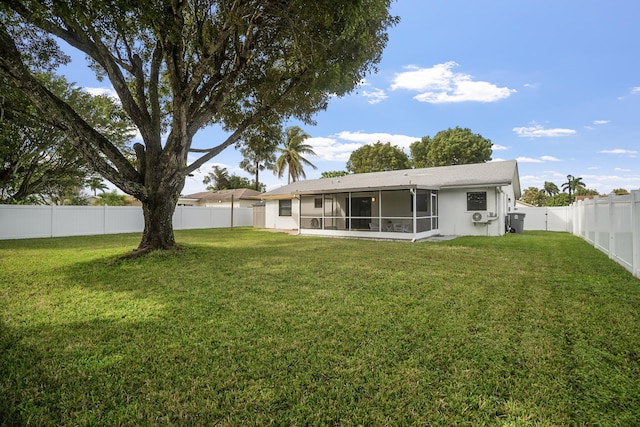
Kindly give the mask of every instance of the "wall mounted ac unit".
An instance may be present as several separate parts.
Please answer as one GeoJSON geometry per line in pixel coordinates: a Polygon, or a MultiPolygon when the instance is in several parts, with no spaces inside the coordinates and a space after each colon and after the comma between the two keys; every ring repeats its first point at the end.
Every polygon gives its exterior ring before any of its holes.
{"type": "Polygon", "coordinates": [[[471,216],[472,222],[475,223],[485,223],[489,222],[488,216],[486,212],[473,212],[471,216]]]}

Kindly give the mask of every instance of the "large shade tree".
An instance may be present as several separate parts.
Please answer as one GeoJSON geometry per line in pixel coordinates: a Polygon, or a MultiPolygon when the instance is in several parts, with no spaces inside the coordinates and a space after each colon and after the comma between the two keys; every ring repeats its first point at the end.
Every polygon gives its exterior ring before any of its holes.
{"type": "Polygon", "coordinates": [[[365,145],[353,151],[346,165],[346,169],[351,173],[364,173],[384,171],[408,169],[411,167],[411,163],[406,153],[400,148],[388,142],[384,143],[379,141],[374,144],[365,145]]]}
{"type": "Polygon", "coordinates": [[[175,246],[172,215],[186,176],[238,141],[250,129],[293,118],[312,124],[312,114],[326,107],[330,96],[347,94],[370,72],[375,70],[387,41],[387,29],[398,20],[389,14],[390,0],[286,0],[4,0],[0,6],[0,73],[12,80],[65,134],[94,170],[143,204],[145,227],[137,253],[175,246]],[[89,124],[68,104],[56,96],[35,78],[31,70],[23,61],[23,46],[34,45],[25,40],[32,34],[55,36],[86,55],[99,75],[110,81],[123,107],[138,129],[143,141],[135,146],[136,161],[132,162],[98,129],[89,124]],[[195,150],[191,143],[197,131],[210,124],[219,124],[229,136],[210,147],[195,150]],[[199,154],[193,162],[188,156],[191,151],[199,154]]]}
{"type": "Polygon", "coordinates": [[[457,127],[438,132],[433,138],[426,136],[419,141],[414,142],[410,147],[414,167],[419,168],[454,165],[481,163],[491,160],[492,150],[492,142],[478,134],[474,134],[470,129],[457,127]]]}

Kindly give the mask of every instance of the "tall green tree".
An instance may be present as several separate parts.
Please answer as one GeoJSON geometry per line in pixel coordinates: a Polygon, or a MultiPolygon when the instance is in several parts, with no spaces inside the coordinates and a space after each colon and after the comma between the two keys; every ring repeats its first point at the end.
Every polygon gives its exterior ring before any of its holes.
{"type": "Polygon", "coordinates": [[[285,137],[284,146],[277,148],[279,155],[275,163],[274,171],[280,179],[287,170],[288,183],[295,182],[302,178],[306,178],[306,174],[304,170],[305,165],[310,166],[314,169],[318,168],[302,155],[316,155],[312,148],[313,147],[303,142],[311,136],[305,132],[298,126],[292,126],[285,129],[285,137]]]}
{"type": "Polygon", "coordinates": [[[93,191],[95,197],[98,190],[105,190],[109,187],[103,183],[105,182],[99,177],[97,177],[93,176],[95,177],[90,177],[86,183],[87,187],[93,191]]]}
{"type": "MultiPolygon", "coordinates": [[[[23,203],[28,202],[51,203],[55,198],[59,202],[76,187],[82,188],[84,182],[92,172],[87,162],[82,158],[63,132],[57,127],[50,123],[49,118],[40,111],[35,106],[14,84],[4,77],[0,77],[0,98],[2,102],[2,120],[0,120],[0,203],[23,203]]],[[[38,73],[37,78],[51,92],[73,106],[85,121],[101,129],[123,153],[131,156],[130,143],[133,136],[133,125],[118,105],[111,99],[105,96],[93,96],[63,78],[47,73],[38,73]]]]}
{"type": "Polygon", "coordinates": [[[262,184],[256,185],[255,181],[253,181],[245,177],[242,177],[235,174],[230,174],[226,168],[222,168],[216,165],[210,173],[203,179],[203,183],[207,185],[206,189],[210,191],[215,191],[244,188],[255,189],[258,191],[265,191],[266,187],[262,184]]]}
{"type": "Polygon", "coordinates": [[[210,191],[216,191],[221,190],[228,189],[230,185],[230,176],[227,169],[215,165],[212,172],[205,176],[202,183],[207,184],[206,189],[210,191]]]}
{"type": "Polygon", "coordinates": [[[562,184],[562,190],[568,192],[569,196],[569,205],[575,200],[572,194],[575,196],[579,190],[586,188],[584,183],[581,177],[575,177],[569,174],[568,181],[562,184]]]}
{"type": "Polygon", "coordinates": [[[585,184],[582,179],[582,177],[574,177],[572,176],[568,181],[562,184],[562,190],[567,192],[570,188],[571,190],[574,194],[577,190],[585,188],[585,184]]]}
{"type": "Polygon", "coordinates": [[[522,193],[520,200],[533,206],[541,207],[546,205],[549,198],[544,191],[532,186],[525,189],[522,193]]]}
{"type": "Polygon", "coordinates": [[[397,146],[393,145],[389,142],[383,143],[379,141],[374,144],[365,145],[353,151],[346,165],[346,169],[352,173],[362,173],[408,169],[412,166],[408,156],[402,149],[397,146]]]}
{"type": "Polygon", "coordinates": [[[99,194],[97,200],[95,201],[95,205],[102,206],[106,205],[111,206],[125,206],[129,204],[126,195],[120,194],[115,189],[110,192],[103,192],[99,194]]]}
{"type": "Polygon", "coordinates": [[[273,126],[259,133],[253,133],[245,138],[245,144],[240,150],[244,157],[239,166],[246,171],[255,176],[254,183],[254,189],[260,192],[259,172],[265,170],[273,170],[275,166],[276,154],[277,147],[281,143],[283,138],[280,126],[273,126]]]}
{"type": "Polygon", "coordinates": [[[312,114],[327,107],[330,96],[349,93],[378,63],[388,39],[387,29],[398,21],[389,14],[390,0],[337,1],[333,0],[262,0],[228,1],[222,0],[70,1],[8,0],[0,6],[0,73],[10,79],[65,135],[92,168],[123,191],[142,201],[145,227],[136,255],[152,250],[172,248],[175,244],[172,216],[186,177],[228,147],[237,143],[249,129],[294,118],[312,124],[312,114]],[[100,77],[107,78],[117,93],[123,108],[139,130],[143,143],[135,145],[136,161],[130,161],[100,129],[86,122],[69,104],[46,89],[35,77],[23,59],[24,46],[33,45],[34,33],[40,35],[52,45],[58,37],[87,56],[100,77]],[[209,124],[219,124],[229,136],[208,148],[196,149],[191,145],[196,132],[209,124]],[[190,162],[189,152],[200,155],[190,162]]]}
{"type": "Polygon", "coordinates": [[[433,138],[426,136],[419,141],[414,142],[410,147],[413,164],[415,168],[442,166],[481,163],[491,160],[492,150],[492,142],[478,134],[474,134],[469,128],[463,128],[457,127],[438,132],[433,138]]]}
{"type": "Polygon", "coordinates": [[[546,181],[545,180],[544,187],[544,192],[550,197],[554,196],[560,193],[560,191],[556,184],[552,182],[546,181]]]}

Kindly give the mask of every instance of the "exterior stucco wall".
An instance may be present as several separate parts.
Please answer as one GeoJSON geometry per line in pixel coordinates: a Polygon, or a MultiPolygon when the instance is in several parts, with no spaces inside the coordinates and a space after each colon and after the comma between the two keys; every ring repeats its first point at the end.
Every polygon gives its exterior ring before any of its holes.
{"type": "Polygon", "coordinates": [[[472,188],[443,190],[439,191],[439,230],[442,235],[499,236],[505,234],[505,218],[508,212],[513,209],[514,204],[513,189],[509,187],[492,187],[472,188]],[[486,223],[474,223],[471,218],[473,211],[467,209],[467,192],[482,192],[487,192],[487,213],[493,213],[497,218],[486,223]]]}
{"type": "Polygon", "coordinates": [[[279,200],[267,200],[265,206],[265,228],[280,229],[289,230],[298,229],[299,215],[299,199],[292,199],[292,216],[279,216],[279,200]]]}

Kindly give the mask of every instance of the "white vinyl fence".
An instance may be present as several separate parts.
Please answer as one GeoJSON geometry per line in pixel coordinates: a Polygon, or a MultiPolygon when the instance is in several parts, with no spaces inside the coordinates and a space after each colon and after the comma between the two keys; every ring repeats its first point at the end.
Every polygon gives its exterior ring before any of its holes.
{"type": "Polygon", "coordinates": [[[640,278],[640,191],[634,191],[627,195],[600,197],[596,196],[592,199],[582,200],[573,204],[572,227],[573,234],[578,235],[605,253],[612,259],[623,266],[635,276],[640,278]]]}
{"type": "Polygon", "coordinates": [[[571,214],[571,207],[524,207],[518,206],[516,213],[525,213],[524,222],[524,230],[538,230],[562,232],[571,232],[570,224],[571,214]]]}
{"type": "MultiPolygon", "coordinates": [[[[0,239],[14,239],[108,234],[142,232],[144,228],[144,220],[141,206],[114,207],[110,206],[44,206],[22,205],[0,205],[0,239]]],[[[234,226],[253,226],[253,213],[251,208],[209,207],[177,206],[173,216],[174,230],[206,228],[224,228],[234,226]]]]}
{"type": "Polygon", "coordinates": [[[611,259],[623,266],[636,277],[640,278],[640,191],[634,191],[629,194],[617,196],[612,194],[605,197],[596,196],[592,199],[581,200],[568,207],[542,207],[538,208],[518,207],[517,212],[525,214],[524,221],[524,230],[566,231],[577,235],[608,255],[611,259]]]}

